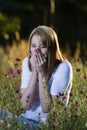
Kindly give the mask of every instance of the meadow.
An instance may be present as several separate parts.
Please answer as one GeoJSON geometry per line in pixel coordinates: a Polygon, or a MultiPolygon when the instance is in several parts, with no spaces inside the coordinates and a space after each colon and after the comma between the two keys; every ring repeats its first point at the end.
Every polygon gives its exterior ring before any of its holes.
{"type": "MultiPolygon", "coordinates": [[[[23,126],[23,124],[16,121],[15,118],[21,113],[25,111],[22,107],[20,101],[21,96],[20,92],[21,80],[21,65],[23,58],[27,56],[28,54],[28,41],[26,40],[22,40],[21,39],[20,44],[16,45],[18,44],[14,41],[13,42],[13,46],[7,46],[5,50],[1,47],[0,48],[0,111],[5,110],[12,112],[8,115],[5,111],[4,114],[4,115],[2,119],[0,119],[0,130],[21,130],[23,126]]],[[[70,94],[70,99],[67,108],[65,108],[63,107],[60,99],[62,98],[63,100],[63,95],[60,95],[60,97],[57,97],[56,101],[51,105],[51,109],[48,115],[47,123],[43,126],[41,121],[39,124],[39,130],[83,130],[87,130],[87,60],[85,59],[82,60],[79,56],[78,57],[74,57],[70,59],[73,69],[73,83],[72,90],[70,94]]]]}

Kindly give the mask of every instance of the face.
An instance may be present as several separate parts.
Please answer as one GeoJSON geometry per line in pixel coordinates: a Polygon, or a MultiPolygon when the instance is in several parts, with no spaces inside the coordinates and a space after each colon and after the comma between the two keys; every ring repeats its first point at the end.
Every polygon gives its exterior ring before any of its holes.
{"type": "Polygon", "coordinates": [[[34,53],[36,49],[40,49],[44,56],[47,57],[48,50],[46,45],[41,42],[41,37],[37,35],[34,35],[31,40],[31,53],[33,54],[34,53]]]}

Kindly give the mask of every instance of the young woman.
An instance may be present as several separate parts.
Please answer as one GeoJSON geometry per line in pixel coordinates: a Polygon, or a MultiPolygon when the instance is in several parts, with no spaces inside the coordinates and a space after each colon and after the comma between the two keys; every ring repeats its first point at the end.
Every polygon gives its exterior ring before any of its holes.
{"type": "Polygon", "coordinates": [[[34,29],[31,33],[29,39],[29,56],[24,59],[22,65],[22,73],[21,92],[22,96],[21,101],[22,104],[24,109],[26,109],[26,113],[23,113],[21,116],[30,128],[30,124],[32,124],[36,126],[39,120],[39,119],[43,120],[47,119],[47,114],[50,109],[50,105],[55,99],[58,94],[59,96],[59,93],[64,93],[64,91],[66,96],[67,96],[65,103],[65,106],[67,106],[69,98],[70,91],[72,86],[72,67],[70,63],[64,58],[60,50],[59,45],[58,38],[56,32],[50,27],[46,26],[42,25],[44,26],[39,26],[34,29]]]}

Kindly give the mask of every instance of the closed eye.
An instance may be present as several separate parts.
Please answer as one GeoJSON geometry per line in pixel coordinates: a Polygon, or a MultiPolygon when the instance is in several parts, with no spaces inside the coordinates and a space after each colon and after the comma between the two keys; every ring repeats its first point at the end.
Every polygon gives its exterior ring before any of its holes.
{"type": "Polygon", "coordinates": [[[36,47],[36,45],[37,44],[33,43],[32,42],[31,47],[35,48],[33,47],[36,47]]]}
{"type": "Polygon", "coordinates": [[[46,45],[44,44],[42,44],[38,47],[41,48],[46,48],[46,45]]]}

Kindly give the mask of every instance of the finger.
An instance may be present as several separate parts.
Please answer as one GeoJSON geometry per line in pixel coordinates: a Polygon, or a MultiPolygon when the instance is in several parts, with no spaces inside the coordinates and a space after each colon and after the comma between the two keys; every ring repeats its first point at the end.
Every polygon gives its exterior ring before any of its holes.
{"type": "Polygon", "coordinates": [[[38,66],[40,62],[38,56],[36,54],[35,58],[36,56],[36,65],[38,66]]]}
{"type": "Polygon", "coordinates": [[[46,60],[44,55],[43,54],[39,48],[38,51],[38,56],[40,60],[41,63],[44,63],[46,60]]]}
{"type": "Polygon", "coordinates": [[[34,55],[32,55],[30,59],[30,63],[35,66],[36,62],[37,64],[36,56],[34,55]]]}
{"type": "Polygon", "coordinates": [[[42,62],[42,58],[40,52],[38,51],[37,53],[39,63],[40,62],[42,62]]]}

